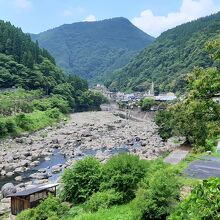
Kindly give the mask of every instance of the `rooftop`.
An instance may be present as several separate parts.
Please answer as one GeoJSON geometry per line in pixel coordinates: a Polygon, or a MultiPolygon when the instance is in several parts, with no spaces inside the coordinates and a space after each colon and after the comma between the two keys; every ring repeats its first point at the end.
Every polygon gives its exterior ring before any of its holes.
{"type": "Polygon", "coordinates": [[[49,184],[45,185],[40,185],[26,190],[22,191],[12,194],[11,194],[6,197],[15,197],[24,196],[28,196],[35,193],[43,191],[47,189],[49,189],[57,186],[60,184],[49,184]]]}

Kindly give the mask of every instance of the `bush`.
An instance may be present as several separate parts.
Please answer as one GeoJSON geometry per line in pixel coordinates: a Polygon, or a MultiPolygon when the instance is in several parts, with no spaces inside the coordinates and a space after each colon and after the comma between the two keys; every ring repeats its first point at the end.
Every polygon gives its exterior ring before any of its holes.
{"type": "Polygon", "coordinates": [[[113,205],[118,203],[120,202],[122,198],[121,194],[112,189],[109,190],[95,193],[94,193],[87,202],[85,206],[85,209],[88,211],[94,212],[99,210],[100,208],[104,208],[106,209],[113,205]]]}
{"type": "Polygon", "coordinates": [[[133,208],[132,204],[128,203],[128,204],[117,206],[110,207],[109,209],[99,209],[97,212],[93,213],[81,213],[73,218],[74,217],[65,218],[65,220],[107,220],[140,220],[140,214],[138,210],[133,208]]]}
{"type": "Polygon", "coordinates": [[[145,98],[141,100],[140,103],[141,109],[142,111],[146,111],[150,110],[153,105],[155,105],[155,100],[150,98],[145,98]]]}
{"type": "Polygon", "coordinates": [[[63,196],[65,200],[76,203],[81,203],[86,201],[91,195],[99,190],[102,175],[101,174],[101,166],[100,162],[96,160],[97,159],[91,157],[87,157],[87,158],[77,162],[72,168],[68,169],[64,172],[63,179],[64,187],[63,196]]]}
{"type": "Polygon", "coordinates": [[[103,172],[103,178],[104,180],[101,186],[101,189],[115,189],[115,191],[121,193],[122,195],[122,202],[126,202],[129,201],[135,197],[135,192],[137,189],[137,185],[146,174],[149,166],[149,162],[148,161],[140,160],[138,156],[131,155],[127,154],[120,154],[120,155],[113,157],[104,165],[103,172]]]}
{"type": "Polygon", "coordinates": [[[58,95],[52,95],[51,97],[42,99],[40,100],[34,100],[33,103],[34,108],[41,111],[47,111],[45,110],[56,108],[63,113],[67,113],[70,112],[70,107],[68,101],[64,100],[64,98],[62,96],[58,95]]]}
{"type": "Polygon", "coordinates": [[[82,94],[79,99],[79,103],[78,108],[80,110],[87,110],[85,111],[92,110],[100,110],[100,105],[104,103],[108,103],[108,99],[102,94],[99,92],[89,90],[83,93],[82,94]]]}
{"type": "Polygon", "coordinates": [[[24,211],[19,214],[16,218],[16,220],[34,220],[34,218],[35,210],[33,209],[28,209],[24,211]]]}
{"type": "Polygon", "coordinates": [[[49,197],[40,203],[40,205],[33,209],[30,209],[25,211],[18,215],[16,219],[19,220],[58,220],[65,215],[66,215],[69,210],[68,206],[62,203],[61,202],[58,198],[51,196],[49,196],[49,197]]]}
{"type": "Polygon", "coordinates": [[[156,113],[155,119],[155,123],[158,125],[159,129],[160,130],[158,130],[161,137],[166,140],[170,138],[173,134],[173,124],[172,126],[173,117],[172,113],[168,110],[161,110],[156,113]]]}
{"type": "Polygon", "coordinates": [[[5,126],[7,130],[7,132],[11,134],[15,134],[16,133],[17,127],[16,123],[13,119],[9,119],[7,120],[6,121],[5,126]]]}
{"type": "Polygon", "coordinates": [[[31,122],[31,120],[25,115],[27,114],[22,113],[18,115],[15,117],[15,120],[18,127],[22,128],[22,129],[27,131],[30,130],[31,122]]]}
{"type": "Polygon", "coordinates": [[[55,109],[51,109],[46,111],[47,116],[50,118],[55,119],[59,119],[60,117],[60,112],[56,107],[55,109]]]}
{"type": "Polygon", "coordinates": [[[10,118],[5,118],[7,119],[0,119],[0,137],[3,137],[11,134],[12,135],[16,133],[17,132],[17,128],[16,124],[14,120],[10,118]]]}
{"type": "Polygon", "coordinates": [[[0,136],[3,137],[6,135],[7,135],[7,130],[5,122],[5,120],[1,119],[0,120],[0,136]]]}
{"type": "Polygon", "coordinates": [[[169,220],[189,220],[193,219],[198,220],[207,220],[211,219],[215,220],[220,219],[220,211],[219,213],[220,207],[220,179],[218,178],[210,178],[209,180],[205,180],[193,189],[193,190],[190,196],[181,203],[180,204],[176,210],[169,218],[169,220]]]}
{"type": "Polygon", "coordinates": [[[165,219],[171,212],[177,204],[179,198],[180,190],[180,186],[177,180],[175,173],[168,169],[163,169],[165,170],[160,170],[144,179],[138,192],[135,201],[136,205],[135,205],[137,209],[142,210],[143,219],[165,219]]]}

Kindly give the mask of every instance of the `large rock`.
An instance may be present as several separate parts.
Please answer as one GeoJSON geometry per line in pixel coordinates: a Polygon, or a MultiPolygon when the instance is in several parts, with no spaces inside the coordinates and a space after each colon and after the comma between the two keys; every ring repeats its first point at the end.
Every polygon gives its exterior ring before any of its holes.
{"type": "Polygon", "coordinates": [[[5,176],[10,177],[14,175],[14,172],[9,172],[5,174],[7,175],[5,176]]]}
{"type": "Polygon", "coordinates": [[[54,175],[54,173],[58,173],[62,171],[62,167],[58,166],[60,165],[56,165],[51,168],[51,171],[54,175]]]}
{"type": "Polygon", "coordinates": [[[4,185],[3,185],[1,189],[2,193],[2,194],[4,198],[11,194],[16,193],[16,188],[12,183],[8,183],[4,185]]]}
{"type": "Polygon", "coordinates": [[[33,173],[35,174],[31,174],[30,177],[33,179],[41,180],[44,179],[48,179],[49,177],[48,173],[33,173]]]}
{"type": "Polygon", "coordinates": [[[10,205],[5,203],[0,203],[0,216],[5,214],[6,213],[10,211],[10,205]]]}

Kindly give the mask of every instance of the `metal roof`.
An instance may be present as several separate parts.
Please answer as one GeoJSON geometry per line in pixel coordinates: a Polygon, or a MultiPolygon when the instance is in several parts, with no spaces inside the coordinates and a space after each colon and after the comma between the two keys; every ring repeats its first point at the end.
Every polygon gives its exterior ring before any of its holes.
{"type": "Polygon", "coordinates": [[[156,96],[155,99],[157,101],[172,101],[176,99],[178,97],[174,96],[160,95],[158,96],[156,96]]]}
{"type": "Polygon", "coordinates": [[[35,193],[43,191],[47,189],[55,187],[59,185],[58,183],[54,184],[40,185],[35,187],[22,191],[12,194],[11,194],[6,197],[15,197],[24,196],[28,196],[35,193]]]}

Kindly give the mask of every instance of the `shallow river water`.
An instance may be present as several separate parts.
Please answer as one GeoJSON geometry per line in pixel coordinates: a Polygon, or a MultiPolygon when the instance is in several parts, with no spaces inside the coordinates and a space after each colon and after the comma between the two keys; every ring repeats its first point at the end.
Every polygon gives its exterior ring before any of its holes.
{"type": "MultiPolygon", "coordinates": [[[[63,155],[62,155],[58,149],[55,149],[52,156],[51,155],[50,160],[44,160],[44,158],[41,159],[39,165],[36,166],[21,174],[20,175],[22,177],[22,182],[27,182],[32,180],[33,184],[36,181],[32,179],[31,180],[30,175],[38,172],[38,170],[46,168],[48,173],[51,173],[51,168],[56,165],[60,164],[64,164],[67,162],[68,158],[67,158],[63,155]]],[[[108,152],[111,155],[117,155],[117,154],[129,152],[129,150],[131,150],[139,147],[141,145],[137,142],[134,142],[133,146],[124,146],[117,148],[109,149],[108,152]]],[[[77,160],[80,160],[87,156],[95,156],[97,152],[101,150],[103,153],[106,149],[104,148],[99,150],[89,149],[82,150],[82,155],[84,156],[78,156],[73,159],[77,160]]],[[[11,183],[16,184],[22,183],[15,180],[15,177],[19,175],[15,175],[11,177],[1,177],[0,175],[0,188],[5,184],[10,182],[11,183]]],[[[63,171],[59,173],[53,174],[48,178],[50,182],[55,182],[59,177],[62,173],[63,171]]]]}

